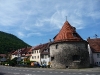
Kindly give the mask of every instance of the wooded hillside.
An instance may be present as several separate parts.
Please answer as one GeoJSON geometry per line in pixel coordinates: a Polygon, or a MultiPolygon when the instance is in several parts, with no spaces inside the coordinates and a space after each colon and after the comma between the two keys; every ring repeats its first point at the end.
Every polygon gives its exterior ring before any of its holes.
{"type": "Polygon", "coordinates": [[[11,52],[12,50],[16,50],[22,48],[26,48],[24,47],[31,46],[29,45],[22,40],[17,37],[14,35],[0,31],[0,54],[5,53],[11,52]]]}

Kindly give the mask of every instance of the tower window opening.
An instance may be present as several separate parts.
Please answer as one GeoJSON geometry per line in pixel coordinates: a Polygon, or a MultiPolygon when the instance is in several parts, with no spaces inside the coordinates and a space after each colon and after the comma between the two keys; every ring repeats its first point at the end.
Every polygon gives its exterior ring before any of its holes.
{"type": "Polygon", "coordinates": [[[58,44],[56,44],[55,48],[58,49],[58,44]]]}
{"type": "Polygon", "coordinates": [[[51,57],[51,61],[55,60],[54,59],[54,57],[51,57]]]}
{"type": "Polygon", "coordinates": [[[80,56],[78,55],[74,55],[73,57],[73,61],[77,61],[80,60],[80,56]]]}

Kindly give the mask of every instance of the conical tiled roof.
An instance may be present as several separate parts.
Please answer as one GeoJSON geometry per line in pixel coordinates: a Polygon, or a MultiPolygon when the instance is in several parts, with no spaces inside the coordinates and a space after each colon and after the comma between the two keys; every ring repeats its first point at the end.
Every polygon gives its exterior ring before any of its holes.
{"type": "Polygon", "coordinates": [[[54,41],[56,42],[57,41],[82,41],[83,40],[80,36],[76,31],[75,27],[71,26],[68,21],[66,21],[63,26],[59,33],[54,37],[54,41]]]}

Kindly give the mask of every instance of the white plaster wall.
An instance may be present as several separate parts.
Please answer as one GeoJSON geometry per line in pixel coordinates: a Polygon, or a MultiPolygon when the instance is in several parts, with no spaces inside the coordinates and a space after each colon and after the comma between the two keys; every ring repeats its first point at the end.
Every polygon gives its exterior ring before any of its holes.
{"type": "Polygon", "coordinates": [[[91,50],[89,43],[88,45],[88,49],[90,61],[90,64],[93,64],[93,54],[91,50]]]}
{"type": "Polygon", "coordinates": [[[50,65],[48,64],[50,61],[50,57],[46,58],[45,60],[45,58],[41,58],[41,62],[46,61],[46,65],[50,65]]]}
{"type": "Polygon", "coordinates": [[[40,60],[40,49],[38,50],[34,50],[31,57],[30,56],[30,61],[35,61],[41,63],[40,60]],[[33,59],[32,58],[32,57],[37,57],[33,59]],[[39,59],[38,57],[39,55],[39,59]],[[38,52],[37,53],[37,51],[38,51],[38,52]]]}
{"type": "Polygon", "coordinates": [[[97,58],[97,54],[100,54],[100,53],[93,53],[94,64],[96,64],[97,65],[96,63],[98,62],[98,67],[99,65],[100,67],[100,58],[97,58]]]}
{"type": "Polygon", "coordinates": [[[15,57],[19,57],[16,55],[11,55],[11,60],[15,58],[15,57]]]}

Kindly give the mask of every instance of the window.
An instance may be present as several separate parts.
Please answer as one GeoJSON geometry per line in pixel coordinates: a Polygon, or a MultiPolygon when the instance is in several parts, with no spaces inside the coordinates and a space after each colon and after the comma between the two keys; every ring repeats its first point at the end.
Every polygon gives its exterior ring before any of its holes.
{"type": "Polygon", "coordinates": [[[39,59],[39,55],[37,58],[39,59]]]}
{"type": "Polygon", "coordinates": [[[56,44],[55,48],[58,49],[58,44],[56,44]]]}
{"type": "Polygon", "coordinates": [[[37,52],[38,54],[38,49],[37,52]]]}
{"type": "Polygon", "coordinates": [[[31,54],[31,52],[28,53],[31,54]]]}
{"type": "Polygon", "coordinates": [[[80,56],[78,55],[74,55],[73,57],[73,61],[75,61],[80,60],[80,56]]]}
{"type": "Polygon", "coordinates": [[[77,33],[73,33],[73,36],[76,37],[77,37],[77,33]]]}
{"type": "Polygon", "coordinates": [[[45,49],[44,52],[48,52],[48,49],[45,49]]]}
{"type": "Polygon", "coordinates": [[[98,61],[97,64],[98,66],[98,61]]]}
{"type": "Polygon", "coordinates": [[[33,57],[36,59],[36,56],[33,57]]]}
{"type": "Polygon", "coordinates": [[[97,54],[97,58],[100,58],[100,54],[97,54]]]}
{"type": "Polygon", "coordinates": [[[44,59],[47,59],[48,57],[48,55],[44,55],[44,59]]]}
{"type": "Polygon", "coordinates": [[[34,56],[32,56],[32,59],[34,59],[34,56]]]}
{"type": "Polygon", "coordinates": [[[54,57],[51,57],[51,61],[55,60],[54,59],[54,57]]]}
{"type": "Polygon", "coordinates": [[[36,54],[36,49],[35,52],[36,54]]]}
{"type": "Polygon", "coordinates": [[[41,55],[41,58],[43,58],[43,55],[41,55]]]}

